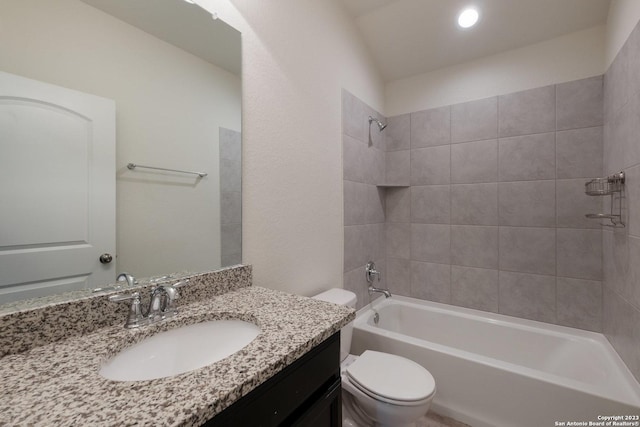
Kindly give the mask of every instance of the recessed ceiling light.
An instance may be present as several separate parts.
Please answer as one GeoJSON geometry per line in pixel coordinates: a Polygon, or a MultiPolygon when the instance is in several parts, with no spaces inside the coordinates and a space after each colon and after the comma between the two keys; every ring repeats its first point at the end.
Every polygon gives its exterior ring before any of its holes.
{"type": "Polygon", "coordinates": [[[479,18],[479,14],[477,10],[473,8],[465,8],[458,16],[458,25],[462,28],[469,28],[476,24],[479,18]]]}
{"type": "Polygon", "coordinates": [[[196,3],[192,0],[183,0],[186,2],[191,4],[195,4],[196,3]]]}

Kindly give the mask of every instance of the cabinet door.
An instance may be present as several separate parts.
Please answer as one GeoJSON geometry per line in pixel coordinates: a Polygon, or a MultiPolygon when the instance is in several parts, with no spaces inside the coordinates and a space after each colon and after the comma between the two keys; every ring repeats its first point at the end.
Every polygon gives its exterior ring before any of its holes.
{"type": "Polygon", "coordinates": [[[341,380],[339,377],[331,386],[327,392],[319,399],[301,416],[291,425],[295,427],[339,427],[342,425],[341,400],[341,380]]]}
{"type": "Polygon", "coordinates": [[[289,366],[236,402],[209,421],[205,425],[209,427],[269,427],[298,425],[305,426],[310,424],[299,423],[306,419],[313,421],[317,418],[316,425],[326,427],[340,424],[322,424],[325,409],[329,415],[336,413],[340,421],[341,394],[340,379],[340,336],[339,331],[289,366]]]}

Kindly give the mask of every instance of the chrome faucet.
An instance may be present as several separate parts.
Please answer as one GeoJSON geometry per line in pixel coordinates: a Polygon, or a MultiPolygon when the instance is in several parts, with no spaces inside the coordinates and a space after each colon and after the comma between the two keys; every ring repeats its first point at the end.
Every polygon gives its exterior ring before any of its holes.
{"type": "Polygon", "coordinates": [[[128,295],[123,295],[119,294],[110,296],[109,300],[115,302],[132,300],[127,320],[125,324],[125,328],[135,328],[157,322],[173,316],[178,312],[175,306],[175,302],[179,297],[178,288],[183,286],[189,282],[189,279],[170,285],[159,285],[151,289],[151,295],[148,308],[144,313],[142,307],[139,291],[128,295]]]}
{"type": "Polygon", "coordinates": [[[128,273],[124,272],[122,272],[117,276],[116,281],[117,282],[126,282],[128,287],[133,287],[137,282],[134,277],[134,276],[128,273]]]}
{"type": "Polygon", "coordinates": [[[372,286],[369,286],[368,290],[369,294],[375,293],[377,293],[375,292],[384,294],[386,298],[390,298],[392,296],[389,290],[385,289],[376,288],[372,286]]]}
{"type": "Polygon", "coordinates": [[[388,290],[384,289],[377,288],[373,286],[374,278],[376,276],[379,283],[381,279],[381,274],[378,270],[377,272],[375,264],[373,261],[369,261],[365,267],[365,271],[366,279],[369,284],[368,290],[369,294],[375,293],[376,292],[384,294],[386,298],[391,297],[391,293],[388,290]]]}

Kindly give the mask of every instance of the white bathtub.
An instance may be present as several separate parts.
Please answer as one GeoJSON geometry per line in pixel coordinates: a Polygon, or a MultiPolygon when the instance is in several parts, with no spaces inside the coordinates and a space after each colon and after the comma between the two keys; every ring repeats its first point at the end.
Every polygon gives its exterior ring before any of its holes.
{"type": "Polygon", "coordinates": [[[640,415],[640,386],[603,335],[580,330],[409,298],[395,297],[373,303],[380,316],[379,324],[375,326],[370,306],[360,310],[355,321],[351,353],[360,354],[367,349],[382,351],[407,357],[419,363],[431,372],[435,379],[437,391],[432,407],[437,412],[477,427],[557,426],[564,422],[602,422],[605,427],[608,416],[640,415]]]}

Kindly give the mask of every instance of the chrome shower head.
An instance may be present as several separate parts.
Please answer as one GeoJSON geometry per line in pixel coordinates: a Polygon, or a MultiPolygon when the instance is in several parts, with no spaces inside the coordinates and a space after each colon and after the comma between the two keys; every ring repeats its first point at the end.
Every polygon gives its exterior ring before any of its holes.
{"type": "Polygon", "coordinates": [[[371,116],[368,117],[369,124],[370,126],[372,122],[374,122],[376,123],[378,127],[380,132],[382,132],[387,126],[387,124],[384,124],[379,120],[371,116]]]}

